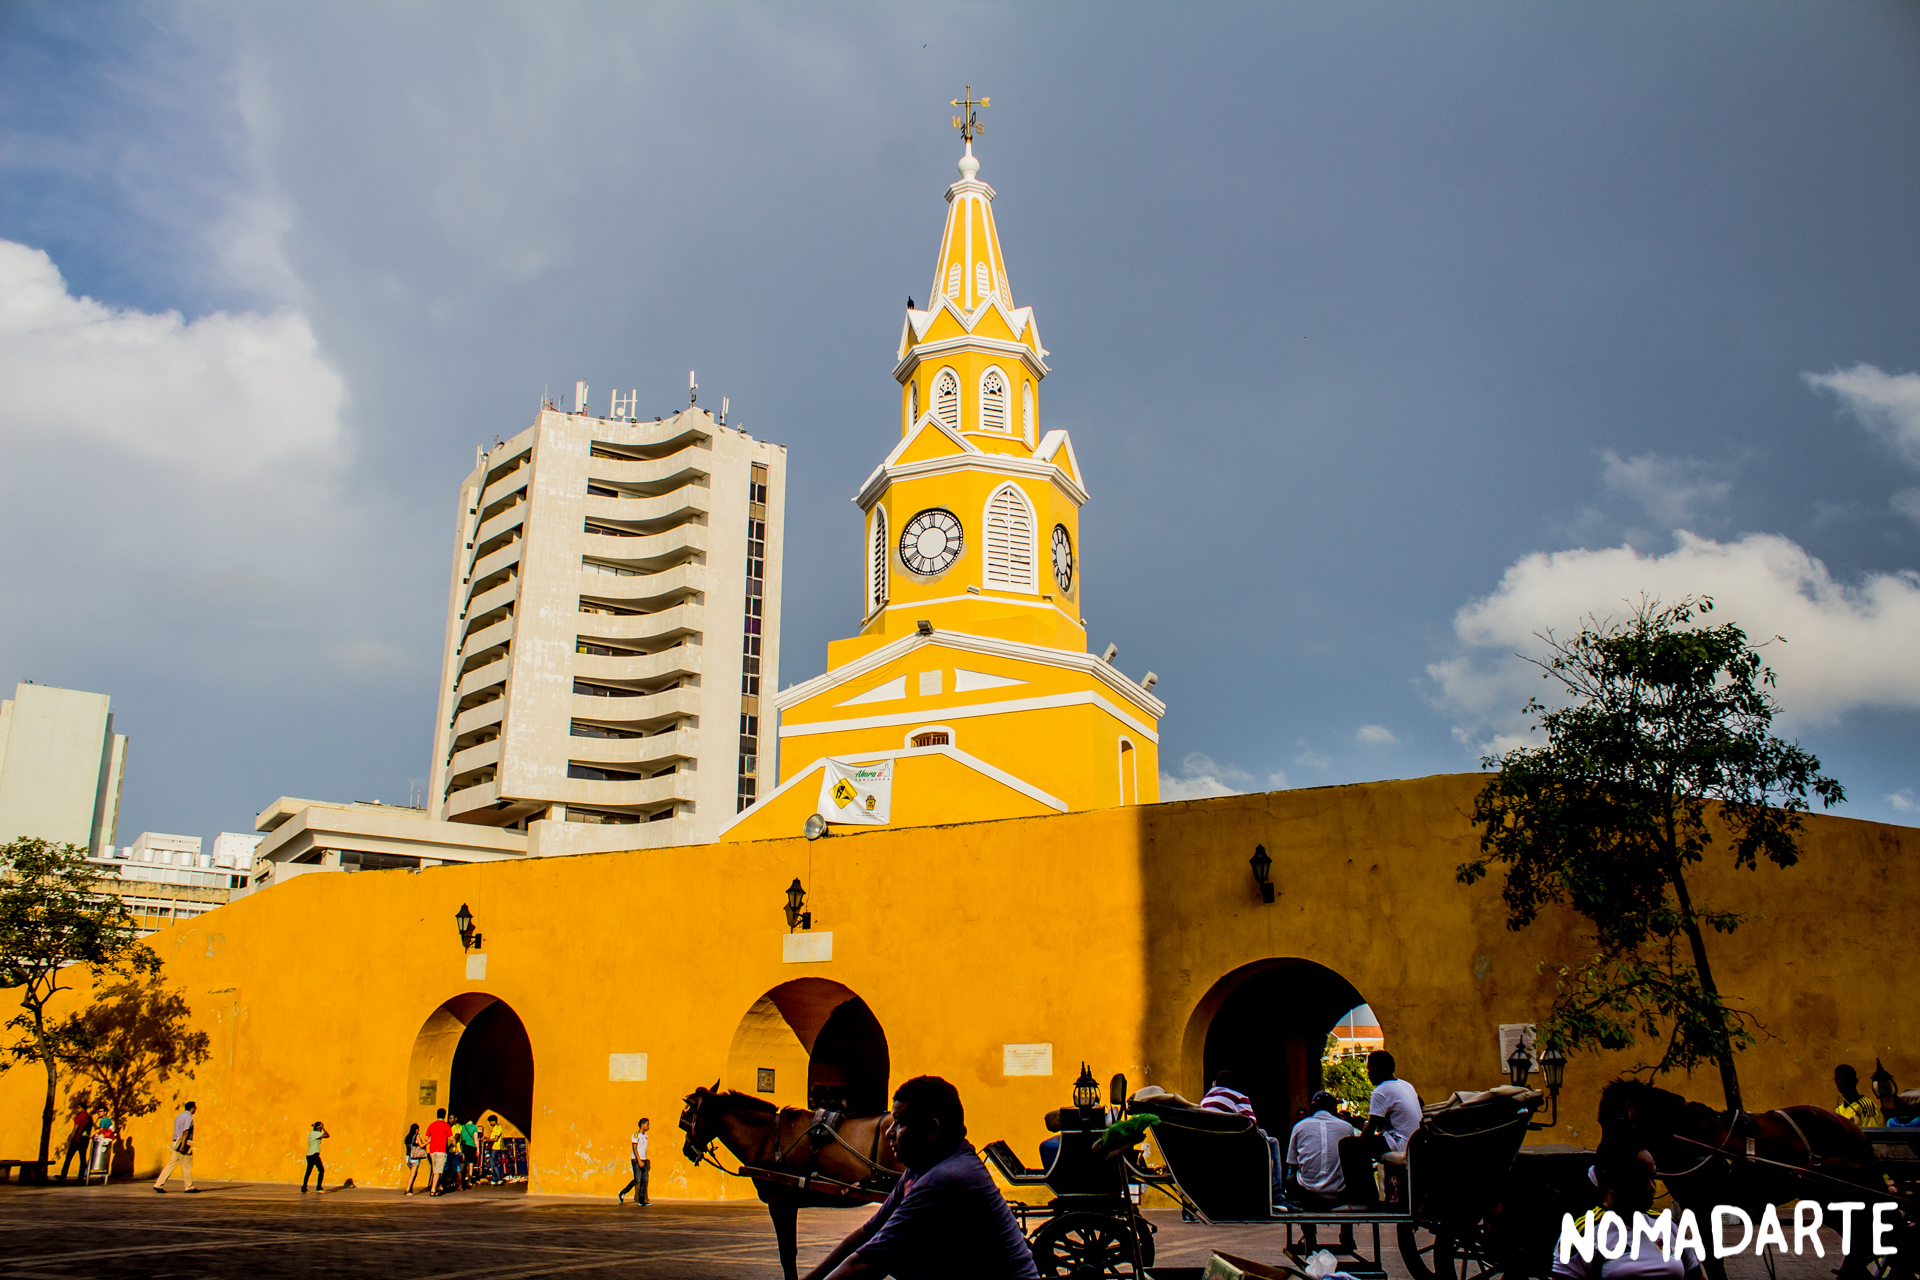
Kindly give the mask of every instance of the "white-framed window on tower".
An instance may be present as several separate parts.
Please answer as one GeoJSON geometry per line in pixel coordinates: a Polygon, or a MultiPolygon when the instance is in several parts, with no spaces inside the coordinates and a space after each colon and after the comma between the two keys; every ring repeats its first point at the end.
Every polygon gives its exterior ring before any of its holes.
{"type": "Polygon", "coordinates": [[[1030,593],[1036,592],[1036,570],[1035,523],[1032,508],[1020,487],[1010,482],[997,488],[987,502],[983,521],[985,556],[984,585],[989,588],[1030,593]]]}
{"type": "Polygon", "coordinates": [[[957,374],[950,368],[943,368],[934,379],[932,394],[932,409],[935,416],[950,430],[958,431],[960,427],[960,383],[957,374]]]}
{"type": "Polygon", "coordinates": [[[998,367],[990,367],[981,375],[979,393],[980,430],[1003,434],[1009,432],[1009,390],[1006,377],[998,367]]]}
{"type": "Polygon", "coordinates": [[[876,504],[873,514],[870,547],[868,596],[868,615],[876,613],[887,603],[887,571],[890,545],[885,508],[876,504]]]}
{"type": "Polygon", "coordinates": [[[976,263],[976,297],[978,302],[984,303],[987,297],[992,291],[992,276],[987,263],[984,260],[976,263]]]}
{"type": "Polygon", "coordinates": [[[1025,442],[1031,447],[1036,439],[1035,428],[1035,407],[1032,381],[1023,380],[1022,401],[1022,429],[1025,442]]]}
{"type": "Polygon", "coordinates": [[[917,380],[910,379],[906,391],[906,429],[910,431],[919,418],[917,380]]]}
{"type": "Polygon", "coordinates": [[[957,301],[960,297],[961,287],[963,276],[963,269],[960,263],[956,262],[951,265],[946,284],[946,296],[957,301]]]}

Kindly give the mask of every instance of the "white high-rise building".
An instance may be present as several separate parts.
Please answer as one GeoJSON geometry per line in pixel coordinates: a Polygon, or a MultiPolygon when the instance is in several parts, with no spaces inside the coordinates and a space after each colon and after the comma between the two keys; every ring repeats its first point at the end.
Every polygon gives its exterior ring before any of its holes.
{"type": "Polygon", "coordinates": [[[777,684],[786,449],[754,438],[691,406],[669,417],[639,421],[632,397],[616,394],[605,417],[588,412],[583,384],[571,413],[548,407],[525,432],[476,456],[476,468],[461,484],[429,807],[431,818],[525,830],[538,854],[707,842],[771,780],[771,731],[761,734],[762,691],[770,698],[777,684]]]}
{"type": "Polygon", "coordinates": [[[127,737],[114,733],[109,696],[21,682],[10,700],[0,701],[0,845],[21,837],[37,837],[57,843],[73,843],[94,852],[110,848],[114,840],[127,737]]]}

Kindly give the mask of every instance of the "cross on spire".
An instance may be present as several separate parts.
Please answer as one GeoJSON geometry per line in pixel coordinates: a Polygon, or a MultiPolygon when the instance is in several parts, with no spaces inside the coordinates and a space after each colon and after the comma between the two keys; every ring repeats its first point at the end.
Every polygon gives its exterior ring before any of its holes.
{"type": "Polygon", "coordinates": [[[985,97],[975,100],[971,98],[971,85],[966,87],[965,98],[958,100],[950,100],[950,105],[962,106],[964,115],[953,117],[953,126],[962,132],[963,140],[970,145],[976,136],[983,128],[973,108],[990,106],[990,99],[985,97]]]}

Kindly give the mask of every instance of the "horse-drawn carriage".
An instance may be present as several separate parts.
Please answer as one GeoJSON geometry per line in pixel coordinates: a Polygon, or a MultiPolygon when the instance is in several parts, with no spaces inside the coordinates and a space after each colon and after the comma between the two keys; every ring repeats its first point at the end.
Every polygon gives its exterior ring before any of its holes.
{"type": "Polygon", "coordinates": [[[1297,1228],[1333,1228],[1342,1235],[1343,1271],[1359,1277],[1383,1277],[1381,1230],[1393,1231],[1404,1263],[1418,1280],[1469,1280],[1507,1271],[1526,1273],[1525,1259],[1545,1256],[1534,1214],[1509,1213],[1511,1201],[1534,1194],[1535,1188],[1510,1186],[1509,1176],[1541,1094],[1511,1089],[1457,1098],[1430,1112],[1404,1152],[1384,1157],[1388,1198],[1377,1210],[1306,1209],[1275,1201],[1268,1140],[1249,1118],[1174,1104],[1170,1096],[1128,1101],[1123,1078],[1117,1076],[1109,1107],[1078,1105],[1048,1116],[1059,1138],[1045,1169],[1027,1168],[1004,1141],[989,1144],[982,1153],[1005,1181],[1016,1187],[1046,1187],[1053,1195],[1045,1206],[1013,1205],[1023,1224],[1039,1219],[1029,1236],[1041,1275],[1059,1280],[1145,1280],[1154,1273],[1153,1226],[1138,1209],[1142,1189],[1156,1188],[1204,1224],[1285,1224],[1290,1246],[1297,1228]],[[1371,1251],[1347,1242],[1359,1230],[1370,1232],[1371,1251]],[[1157,1159],[1138,1141],[1150,1135],[1157,1159]]]}

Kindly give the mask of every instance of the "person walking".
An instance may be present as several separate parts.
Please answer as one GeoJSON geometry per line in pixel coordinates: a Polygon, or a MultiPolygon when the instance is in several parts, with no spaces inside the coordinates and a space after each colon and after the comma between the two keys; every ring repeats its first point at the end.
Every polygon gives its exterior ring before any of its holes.
{"type": "Polygon", "coordinates": [[[403,1139],[403,1149],[407,1166],[409,1170],[409,1180],[405,1195],[410,1196],[414,1194],[414,1182],[422,1162],[427,1159],[428,1153],[426,1142],[421,1133],[419,1123],[413,1123],[403,1139]]]}
{"type": "Polygon", "coordinates": [[[94,1125],[94,1118],[90,1111],[87,1094],[83,1092],[74,1097],[71,1119],[71,1129],[65,1143],[65,1152],[59,1176],[63,1182],[68,1178],[68,1169],[77,1155],[83,1177],[87,1174],[89,1164],[90,1148],[94,1125]]]}
{"type": "Polygon", "coordinates": [[[306,1168],[303,1173],[301,1193],[307,1193],[307,1178],[317,1173],[314,1188],[315,1193],[324,1193],[324,1165],[321,1155],[321,1142],[330,1136],[322,1121],[315,1120],[307,1134],[306,1168]]]}
{"type": "Polygon", "coordinates": [[[447,1149],[451,1128],[447,1121],[447,1112],[444,1107],[436,1110],[436,1118],[427,1128],[427,1140],[432,1179],[429,1192],[430,1197],[441,1195],[441,1186],[447,1164],[447,1149]]]}
{"type": "Polygon", "coordinates": [[[188,1100],[174,1121],[172,1142],[169,1157],[154,1185],[156,1193],[166,1193],[165,1185],[176,1167],[180,1169],[185,1184],[184,1191],[190,1194],[197,1193],[192,1172],[192,1153],[195,1137],[196,1103],[188,1100]]]}
{"type": "Polygon", "coordinates": [[[473,1180],[478,1181],[482,1175],[484,1166],[480,1158],[479,1127],[477,1117],[470,1118],[457,1128],[457,1136],[461,1147],[463,1161],[466,1166],[472,1169],[473,1180]]]}
{"type": "Polygon", "coordinates": [[[631,1153],[632,1181],[617,1194],[617,1203],[624,1203],[624,1195],[629,1189],[635,1193],[635,1206],[645,1206],[650,1203],[648,1189],[650,1173],[649,1138],[650,1119],[643,1117],[638,1122],[636,1130],[630,1141],[631,1153]]]}

